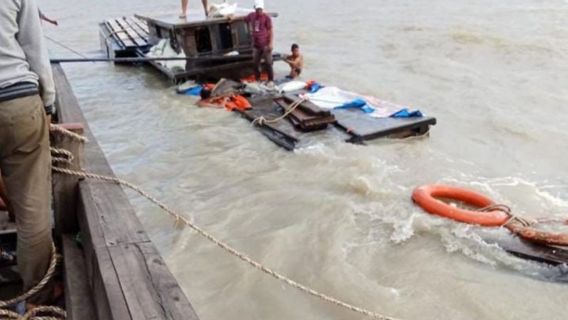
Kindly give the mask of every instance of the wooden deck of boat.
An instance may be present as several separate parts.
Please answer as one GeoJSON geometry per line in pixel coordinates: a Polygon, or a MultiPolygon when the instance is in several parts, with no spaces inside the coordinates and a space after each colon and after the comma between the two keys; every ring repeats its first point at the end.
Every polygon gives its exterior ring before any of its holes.
{"type": "MultiPolygon", "coordinates": [[[[313,137],[327,133],[332,134],[338,139],[351,143],[362,144],[367,141],[385,137],[392,137],[401,138],[428,134],[430,126],[436,125],[436,118],[430,117],[398,118],[374,118],[367,115],[358,110],[351,109],[341,110],[337,109],[332,111],[336,118],[335,124],[324,130],[311,132],[298,132],[287,118],[274,123],[266,124],[257,126],[261,133],[279,146],[287,150],[293,150],[305,140],[309,140],[313,137]]],[[[269,120],[279,117],[283,114],[281,109],[273,100],[273,96],[268,95],[249,99],[253,107],[249,110],[239,112],[242,116],[251,122],[262,116],[269,120]]]]}
{"type": "MultiPolygon", "coordinates": [[[[117,319],[182,319],[193,320],[198,318],[190,303],[142,226],[123,189],[118,185],[89,180],[83,180],[68,176],[54,175],[54,182],[67,187],[68,201],[74,202],[75,213],[62,212],[56,208],[55,222],[61,221],[59,229],[65,259],[64,268],[66,287],[66,306],[70,319],[117,319]],[[75,241],[76,235],[80,235],[80,242],[75,241]]],[[[60,123],[83,123],[85,136],[90,140],[84,147],[83,167],[87,171],[109,176],[115,176],[88,126],[61,65],[53,65],[54,76],[58,93],[57,105],[60,123]]]]}
{"type": "Polygon", "coordinates": [[[140,53],[147,52],[152,45],[149,40],[149,30],[146,22],[134,17],[121,17],[106,20],[100,24],[100,34],[101,48],[106,51],[106,56],[111,58],[120,57],[138,57],[140,53]]]}

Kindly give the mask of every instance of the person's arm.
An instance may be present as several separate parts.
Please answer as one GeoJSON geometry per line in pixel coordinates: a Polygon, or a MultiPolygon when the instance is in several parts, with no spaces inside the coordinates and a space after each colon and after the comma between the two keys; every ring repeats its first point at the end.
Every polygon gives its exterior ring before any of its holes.
{"type": "Polygon", "coordinates": [[[254,34],[253,36],[254,30],[252,14],[250,14],[246,17],[245,21],[247,22],[249,28],[249,32],[251,40],[251,44],[254,49],[255,46],[255,39],[254,34]]]}
{"type": "Polygon", "coordinates": [[[51,19],[44,14],[43,13],[41,10],[38,10],[39,12],[40,19],[49,23],[53,25],[58,26],[58,22],[55,20],[51,19]]]}
{"type": "Polygon", "coordinates": [[[38,75],[42,99],[45,107],[53,107],[55,100],[55,87],[46,44],[44,39],[37,7],[35,0],[21,0],[21,8],[18,17],[18,21],[19,31],[16,37],[18,42],[23,50],[30,67],[30,70],[38,75]]]}
{"type": "Polygon", "coordinates": [[[267,23],[267,27],[269,30],[269,49],[272,50],[273,48],[273,37],[274,39],[273,30],[272,21],[270,17],[270,16],[267,15],[268,18],[267,23]]]}

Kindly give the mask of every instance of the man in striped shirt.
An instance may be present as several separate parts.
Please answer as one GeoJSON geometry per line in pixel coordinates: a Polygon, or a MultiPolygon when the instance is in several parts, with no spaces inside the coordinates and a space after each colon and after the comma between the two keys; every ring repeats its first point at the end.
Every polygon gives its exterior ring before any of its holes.
{"type": "MultiPolygon", "coordinates": [[[[29,290],[41,280],[47,270],[51,256],[51,164],[49,142],[49,116],[53,111],[53,105],[55,101],[55,89],[46,46],[44,42],[36,0],[5,0],[0,7],[0,171],[6,187],[7,196],[16,220],[18,237],[17,244],[17,252],[18,268],[24,284],[24,290],[29,290]]],[[[48,302],[49,290],[44,291],[27,301],[32,304],[42,304],[48,302]]]]}

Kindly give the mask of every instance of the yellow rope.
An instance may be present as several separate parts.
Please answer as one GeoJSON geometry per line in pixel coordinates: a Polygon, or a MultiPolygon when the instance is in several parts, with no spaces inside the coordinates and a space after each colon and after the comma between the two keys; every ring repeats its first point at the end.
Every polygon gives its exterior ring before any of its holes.
{"type": "Polygon", "coordinates": [[[19,320],[60,320],[66,318],[66,312],[60,308],[49,306],[39,306],[28,311],[25,315],[21,316],[13,311],[2,309],[7,307],[12,306],[24,301],[33,296],[43,289],[53,276],[56,270],[57,262],[58,258],[55,246],[56,245],[52,244],[52,255],[49,267],[41,281],[25,293],[12,299],[4,301],[0,301],[0,319],[19,320]],[[55,315],[55,317],[36,316],[36,315],[47,313],[55,315]]]}
{"type": "Polygon", "coordinates": [[[267,119],[263,116],[258,117],[253,120],[252,125],[258,125],[262,126],[266,124],[270,124],[275,123],[285,118],[290,114],[296,110],[301,104],[307,100],[307,98],[301,98],[300,100],[296,101],[290,105],[290,109],[283,114],[282,116],[272,119],[267,119]]]}
{"type": "Polygon", "coordinates": [[[217,239],[212,235],[199,227],[183,216],[177,213],[166,205],[149,194],[140,188],[127,181],[114,177],[105,176],[55,167],[53,167],[53,171],[58,173],[108,182],[115,183],[131,189],[158,206],[175,219],[176,224],[182,223],[194,230],[200,235],[213,243],[230,254],[249,264],[253,267],[292,287],[322,300],[349,310],[375,319],[384,320],[397,320],[394,318],[382,315],[377,313],[351,304],[317,291],[295,281],[265,266],[233,248],[229,244],[217,239]]]}
{"type": "Polygon", "coordinates": [[[58,132],[64,135],[76,140],[84,143],[88,142],[88,139],[83,136],[66,129],[58,125],[52,124],[50,124],[50,130],[58,132]]]}
{"type": "Polygon", "coordinates": [[[511,208],[509,206],[502,204],[496,204],[481,208],[476,211],[482,212],[499,211],[506,213],[510,218],[502,225],[505,226],[513,222],[519,222],[522,226],[527,227],[531,226],[537,223],[537,221],[532,220],[513,213],[511,208]]]}

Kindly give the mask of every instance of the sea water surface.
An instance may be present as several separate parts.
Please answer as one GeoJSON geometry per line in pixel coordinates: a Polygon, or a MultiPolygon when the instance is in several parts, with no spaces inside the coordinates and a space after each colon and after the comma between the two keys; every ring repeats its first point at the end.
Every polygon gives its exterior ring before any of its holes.
{"type": "MultiPolygon", "coordinates": [[[[281,150],[237,116],[226,111],[196,108],[194,98],[176,95],[172,84],[150,68],[88,63],[64,66],[92,129],[118,175],[138,184],[232,246],[297,281],[361,307],[403,319],[533,319],[562,320],[567,318],[568,285],[548,280],[566,275],[567,269],[552,268],[515,258],[481,240],[480,229],[430,216],[412,204],[410,194],[417,185],[445,182],[478,190],[511,207],[519,214],[532,217],[568,214],[568,111],[568,2],[563,0],[468,1],[366,0],[266,0],[268,10],[281,13],[275,21],[276,49],[285,52],[293,41],[299,43],[306,57],[305,77],[418,108],[439,120],[429,137],[404,140],[382,140],[363,147],[329,139],[312,141],[293,153],[281,150]]],[[[360,315],[330,305],[284,285],[238,261],[188,229],[174,229],[172,220],[146,201],[131,194],[137,213],[202,320],[231,319],[363,319],[360,315]]],[[[37,0],[45,13],[59,20],[60,27],[44,26],[48,36],[88,55],[99,55],[98,23],[107,18],[143,13],[178,13],[178,1],[135,0],[37,0]]],[[[73,53],[49,41],[51,57],[74,57],[73,53]]],[[[191,2],[192,10],[201,10],[197,0],[191,2]]],[[[494,230],[496,235],[507,236],[505,230],[494,230]]],[[[240,1],[241,6],[250,6],[252,1],[240,1]]]]}

